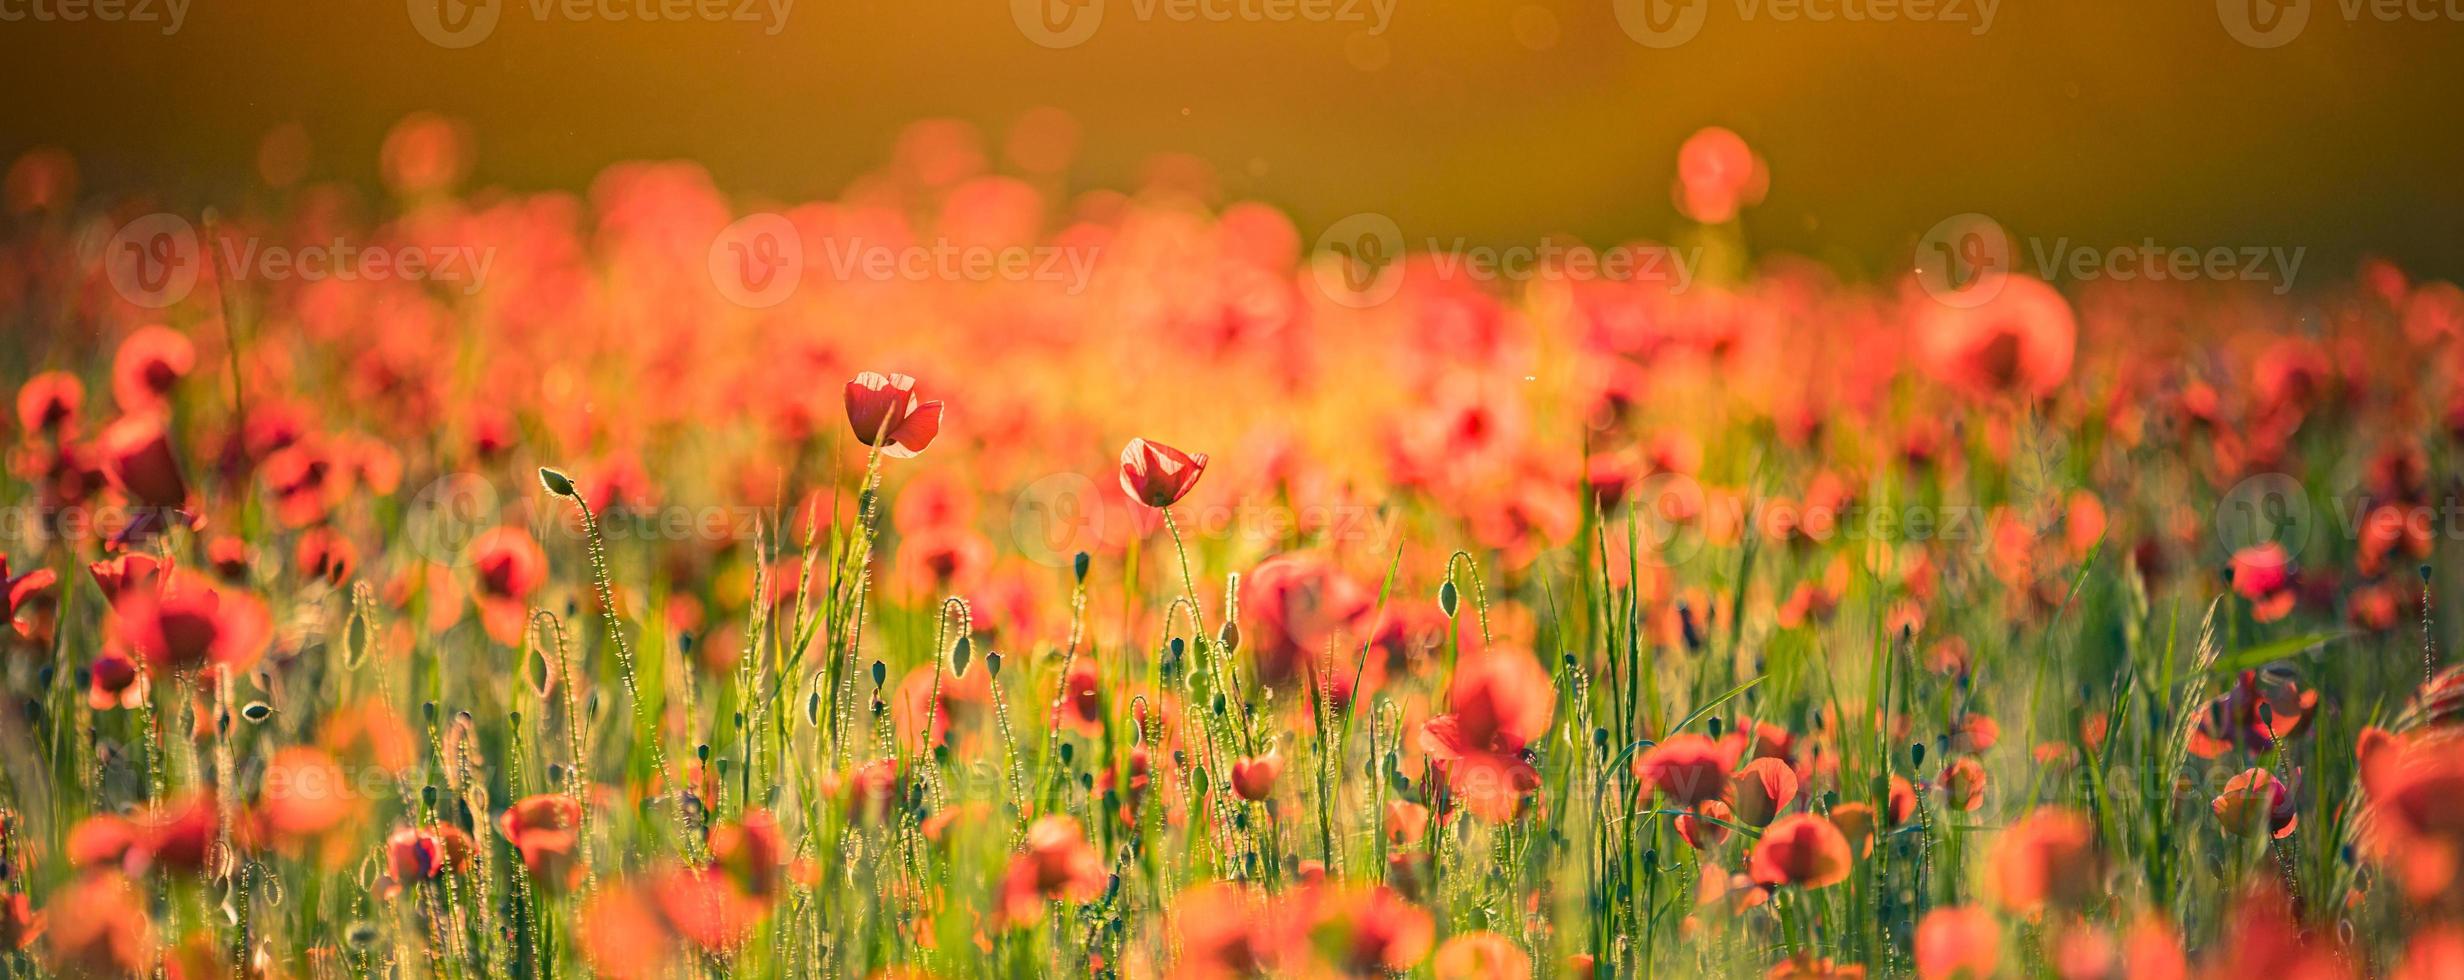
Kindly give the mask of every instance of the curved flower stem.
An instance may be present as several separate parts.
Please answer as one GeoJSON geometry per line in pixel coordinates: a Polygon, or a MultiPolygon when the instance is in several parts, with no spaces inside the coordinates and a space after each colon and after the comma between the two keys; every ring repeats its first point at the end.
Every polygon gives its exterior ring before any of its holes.
{"type": "Polygon", "coordinates": [[[636,656],[621,627],[601,527],[586,499],[578,493],[570,496],[582,516],[595,588],[607,634],[618,653],[622,675],[637,727],[647,731],[654,767],[672,799],[672,813],[682,852],[698,859],[698,852],[685,803],[686,787],[677,781],[666,751],[663,727],[654,720],[640,689],[636,656]]]}

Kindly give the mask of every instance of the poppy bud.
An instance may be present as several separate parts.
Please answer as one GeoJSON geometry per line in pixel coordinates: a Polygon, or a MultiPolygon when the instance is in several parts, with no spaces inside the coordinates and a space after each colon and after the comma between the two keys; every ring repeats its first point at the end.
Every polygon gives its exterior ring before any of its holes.
{"type": "Polygon", "coordinates": [[[961,636],[957,641],[952,653],[952,661],[955,674],[963,677],[971,659],[971,637],[961,636]]]}
{"type": "Polygon", "coordinates": [[[1241,634],[1237,620],[1227,619],[1219,630],[1217,638],[1220,650],[1228,653],[1238,649],[1241,641],[1241,634]]]}
{"type": "Polygon", "coordinates": [[[1073,558],[1073,570],[1077,582],[1083,584],[1087,577],[1091,563],[1091,555],[1085,551],[1078,551],[1073,558]]]}
{"type": "Polygon", "coordinates": [[[985,665],[990,677],[997,680],[1001,674],[1002,656],[997,652],[987,653],[985,660],[985,665]]]}
{"type": "Polygon", "coordinates": [[[561,472],[551,468],[541,467],[538,472],[542,485],[550,495],[569,498],[578,498],[575,486],[570,478],[561,472]]]}
{"type": "Polygon", "coordinates": [[[1451,579],[1441,584],[1438,597],[1439,605],[1442,613],[1450,619],[1455,616],[1459,607],[1459,596],[1457,588],[1451,579]]]}

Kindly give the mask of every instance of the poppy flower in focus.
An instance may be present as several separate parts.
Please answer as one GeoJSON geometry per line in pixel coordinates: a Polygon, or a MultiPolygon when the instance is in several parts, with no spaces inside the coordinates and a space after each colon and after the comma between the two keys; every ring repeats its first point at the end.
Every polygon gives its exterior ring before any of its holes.
{"type": "Polygon", "coordinates": [[[1706,801],[1725,797],[1734,757],[1717,742],[1705,735],[1688,733],[1673,736],[1645,751],[1635,762],[1636,773],[1641,777],[1646,792],[1654,792],[1683,807],[1694,807],[1706,801]]]}
{"type": "Polygon", "coordinates": [[[448,824],[436,823],[423,827],[406,827],[398,829],[388,837],[385,847],[388,874],[396,890],[410,883],[435,879],[449,870],[458,873],[467,871],[475,853],[475,843],[467,833],[448,824]]]}
{"type": "Polygon", "coordinates": [[[1698,850],[1705,850],[1725,844],[1734,833],[1728,824],[1736,821],[1736,816],[1728,804],[1716,799],[1701,802],[1694,811],[1676,818],[1675,827],[1680,837],[1690,846],[1698,850]]]}
{"type": "Polygon", "coordinates": [[[183,571],[175,573],[159,592],[148,590],[125,591],[114,605],[113,624],[119,636],[150,664],[178,671],[194,670],[210,665],[229,667],[235,675],[256,664],[272,635],[272,617],[264,601],[233,588],[217,586],[199,574],[183,571]]]}
{"type": "Polygon", "coordinates": [[[1755,883],[1771,886],[1794,885],[1817,890],[1846,880],[1852,863],[1849,841],[1837,826],[1820,815],[1801,813],[1782,818],[1770,825],[1754,848],[1747,872],[1755,883]]]}
{"type": "Polygon", "coordinates": [[[2235,552],[2230,562],[2231,584],[2233,591],[2252,603],[2252,618],[2261,623],[2279,620],[2291,612],[2297,599],[2292,559],[2281,544],[2272,541],[2235,552]]]}
{"type": "Polygon", "coordinates": [[[500,815],[497,829],[513,846],[534,878],[554,888],[568,888],[581,880],[579,829],[583,815],[583,803],[562,794],[539,794],[519,800],[500,815]]]}
{"type": "Polygon", "coordinates": [[[1918,976],[1924,980],[1984,980],[1993,976],[1999,959],[2001,937],[2000,928],[1990,912],[1980,907],[1937,908],[1927,913],[1916,932],[1915,953],[1918,976]]]}
{"type": "Polygon", "coordinates": [[[2189,735],[2187,751],[2201,758],[2215,758],[2236,747],[2244,752],[2263,753],[2274,750],[2278,743],[2306,734],[2319,702],[2318,691],[2302,689],[2289,670],[2279,666],[2260,670],[2245,670],[2237,677],[2233,689],[2209,702],[2189,735]]]}
{"type": "Polygon", "coordinates": [[[1168,507],[1182,499],[1195,485],[1210,459],[1206,453],[1186,453],[1166,445],[1141,438],[1133,438],[1121,452],[1119,474],[1121,486],[1132,499],[1154,508],[1168,507]]]}
{"type": "Polygon", "coordinates": [[[1748,763],[1734,780],[1733,806],[1738,822],[1754,827],[1762,827],[1768,824],[1795,799],[1800,785],[1797,774],[1787,763],[1779,759],[1764,757],[1748,763]]]}
{"type": "Polygon", "coordinates": [[[510,645],[517,642],[528,620],[528,598],[546,581],[548,569],[545,553],[528,533],[516,527],[496,527],[480,534],[470,542],[466,551],[474,571],[476,599],[488,634],[498,642],[510,645]]]}
{"type": "Polygon", "coordinates": [[[2252,768],[2232,777],[2210,806],[2219,822],[2229,833],[2239,836],[2252,836],[2264,830],[2274,838],[2284,838],[2294,831],[2298,822],[2295,803],[2283,783],[2266,769],[2252,768]]]}
{"type": "Polygon", "coordinates": [[[113,397],[122,413],[152,412],[167,406],[169,396],[178,383],[194,369],[196,353],[193,343],[184,335],[161,325],[149,325],[130,334],[118,347],[113,366],[113,397]]]}
{"type": "Polygon", "coordinates": [[[911,458],[924,450],[938,434],[945,411],[942,401],[923,402],[915,392],[916,382],[911,376],[867,371],[859,374],[845,386],[845,403],[849,422],[857,438],[866,445],[878,448],[882,454],[896,458],[911,458]]]}
{"type": "Polygon", "coordinates": [[[1010,924],[1030,923],[1040,917],[1046,900],[1091,901],[1101,894],[1109,877],[1102,861],[1075,820],[1067,816],[1053,815],[1040,818],[1029,828],[1023,850],[1013,857],[1000,889],[1001,918],[1010,924]]]}

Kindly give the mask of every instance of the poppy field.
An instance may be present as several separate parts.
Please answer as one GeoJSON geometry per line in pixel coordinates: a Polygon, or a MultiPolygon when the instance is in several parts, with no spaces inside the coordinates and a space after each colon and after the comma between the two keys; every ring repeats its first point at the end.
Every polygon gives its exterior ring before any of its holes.
{"type": "Polygon", "coordinates": [[[2053,277],[2015,267],[1995,228],[1965,226],[1879,277],[1756,248],[1747,226],[1771,167],[1737,132],[1711,127],[1666,150],[1682,224],[1657,242],[1540,242],[1504,261],[1394,244],[1376,222],[1325,235],[1169,156],[1123,187],[1065,186],[1069,120],[1036,114],[1006,132],[923,121],[832,199],[777,202],[726,195],[692,162],[616,163],[580,192],[505,190],[471,181],[472,138],[454,119],[421,113],[385,135],[375,183],[301,181],[287,133],[267,137],[256,188],[204,205],[83,183],[76,158],[38,149],[9,166],[0,240],[7,478],[0,480],[0,975],[87,977],[2062,977],[2464,976],[2464,672],[2452,671],[2464,291],[2382,260],[2308,274],[2297,289],[2177,277],[2053,277]]]}

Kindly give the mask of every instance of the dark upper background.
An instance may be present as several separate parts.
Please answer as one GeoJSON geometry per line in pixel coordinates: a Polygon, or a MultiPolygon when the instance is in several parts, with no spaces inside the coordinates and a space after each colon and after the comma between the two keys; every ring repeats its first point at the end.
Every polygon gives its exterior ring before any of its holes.
{"type": "Polygon", "coordinates": [[[1699,37],[1671,51],[1642,47],[1620,31],[1608,0],[1396,0],[1390,29],[1372,41],[1351,24],[1139,21],[1132,0],[1112,0],[1101,30],[1082,46],[1056,51],[1028,42],[1002,0],[798,0],[776,37],[754,24],[536,21],[527,0],[507,0],[493,36],[463,51],[431,46],[414,30],[404,0],[194,0],[176,36],[137,24],[0,23],[0,154],[55,143],[78,156],[89,191],[145,185],[200,199],[242,194],[260,135],[285,120],[303,123],[316,143],[312,176],[372,180],[380,135],[405,112],[432,108],[468,121],[477,135],[477,184],[578,188],[609,161],[689,156],[732,192],[768,199],[829,195],[881,158],[904,121],[954,115],[996,129],[1037,104],[1071,110],[1086,130],[1075,185],[1125,185],[1152,151],[1187,150],[1216,164],[1228,193],[1283,205],[1307,234],[1354,210],[1385,211],[1409,234],[1511,243],[1562,230],[1597,241],[1670,232],[1673,151],[1686,134],[1711,123],[1739,129],[1771,162],[1771,195],[1747,220],[1755,241],[1873,272],[1944,215],[1983,210],[2023,235],[2077,242],[2306,247],[2305,283],[2346,274],[2355,255],[2375,250],[2442,277],[2464,272],[2464,23],[2347,22],[2335,0],[2314,0],[2309,28],[2289,45],[2265,51],[2235,43],[2210,0],[2003,0],[1982,37],[1960,24],[1739,20],[1737,0],[1715,0],[1699,37]]]}

